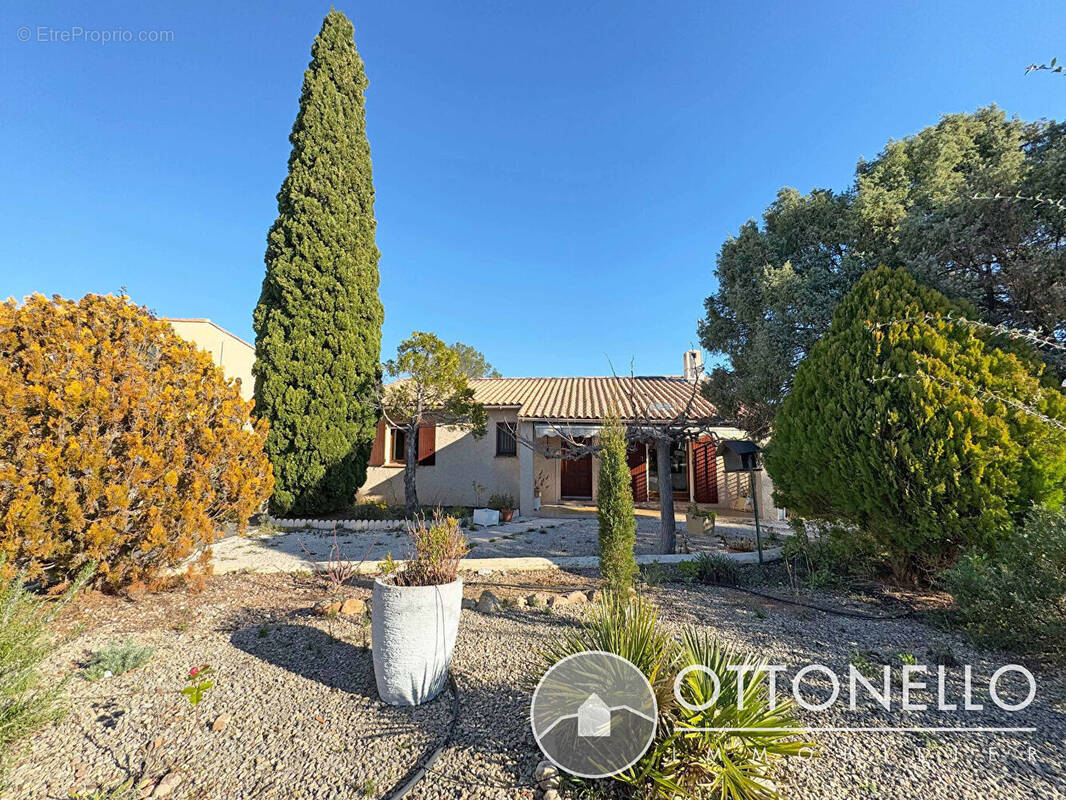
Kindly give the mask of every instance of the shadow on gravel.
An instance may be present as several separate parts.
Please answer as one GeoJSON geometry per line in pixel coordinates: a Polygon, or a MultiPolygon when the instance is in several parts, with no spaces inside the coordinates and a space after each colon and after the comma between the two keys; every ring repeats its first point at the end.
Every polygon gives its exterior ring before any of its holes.
{"type": "Polygon", "coordinates": [[[265,634],[263,625],[250,625],[235,631],[230,638],[231,643],[239,649],[277,667],[322,684],[348,693],[377,700],[371,651],[336,638],[313,626],[288,623],[270,625],[265,634]]]}

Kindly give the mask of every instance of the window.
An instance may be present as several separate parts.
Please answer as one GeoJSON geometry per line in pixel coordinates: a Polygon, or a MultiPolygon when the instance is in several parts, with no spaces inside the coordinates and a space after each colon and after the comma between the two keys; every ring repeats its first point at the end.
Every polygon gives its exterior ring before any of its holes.
{"type": "Polygon", "coordinates": [[[498,422],[496,426],[496,456],[517,456],[516,424],[511,422],[498,422]]]}
{"type": "Polygon", "coordinates": [[[392,446],[390,456],[390,460],[397,463],[404,463],[406,459],[405,451],[406,441],[406,432],[400,429],[393,429],[391,440],[392,446]]]}

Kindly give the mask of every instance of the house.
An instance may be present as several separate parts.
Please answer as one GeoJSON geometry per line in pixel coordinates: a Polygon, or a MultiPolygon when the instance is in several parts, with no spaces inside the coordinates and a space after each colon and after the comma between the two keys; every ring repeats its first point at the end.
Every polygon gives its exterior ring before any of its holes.
{"type": "MultiPolygon", "coordinates": [[[[488,434],[479,440],[463,429],[427,424],[419,431],[417,484],[420,501],[427,504],[473,506],[485,504],[494,492],[511,495],[522,513],[531,513],[536,489],[544,505],[574,501],[596,502],[598,461],[591,453],[576,459],[553,458],[543,453],[541,445],[558,450],[569,441],[596,440],[602,419],[613,409],[624,421],[669,421],[690,402],[700,418],[717,418],[717,410],[692,388],[702,369],[696,350],[685,355],[685,374],[676,376],[487,378],[470,381],[476,400],[484,405],[488,416],[488,434]]],[[[672,453],[670,475],[659,477],[654,446],[631,444],[628,457],[635,502],[654,502],[667,485],[677,503],[695,502],[726,508],[742,505],[748,494],[749,477],[744,473],[726,473],[712,437],[706,436],[695,442],[677,442],[672,453]]],[[[373,446],[367,480],[357,495],[362,500],[374,500],[403,505],[404,431],[391,428],[382,420],[373,446]]],[[[770,520],[778,515],[771,498],[772,484],[763,470],[756,473],[760,514],[770,520]]],[[[744,433],[723,419],[711,429],[721,439],[746,438],[744,433]]]]}
{"type": "Polygon", "coordinates": [[[247,342],[207,319],[164,318],[171,326],[179,337],[191,342],[211,354],[216,365],[222,368],[227,378],[240,378],[242,399],[251,400],[254,392],[254,381],[251,370],[255,360],[255,346],[247,342]]]}

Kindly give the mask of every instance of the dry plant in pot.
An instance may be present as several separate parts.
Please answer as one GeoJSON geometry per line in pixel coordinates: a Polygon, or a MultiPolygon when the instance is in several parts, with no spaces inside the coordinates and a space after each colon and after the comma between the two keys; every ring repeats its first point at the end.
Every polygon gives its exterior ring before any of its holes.
{"type": "Polygon", "coordinates": [[[389,559],[387,571],[376,580],[373,588],[372,623],[374,668],[378,693],[384,702],[394,705],[417,705],[431,700],[444,688],[454,649],[462,603],[462,581],[457,577],[459,561],[469,550],[457,518],[446,516],[438,509],[429,523],[423,516],[409,527],[414,554],[402,567],[393,568],[389,559]]]}

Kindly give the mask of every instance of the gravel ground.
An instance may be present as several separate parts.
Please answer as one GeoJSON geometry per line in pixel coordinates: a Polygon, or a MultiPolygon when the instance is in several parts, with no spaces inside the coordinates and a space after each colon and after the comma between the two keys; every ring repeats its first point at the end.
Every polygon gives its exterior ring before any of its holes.
{"type": "MultiPolygon", "coordinates": [[[[466,532],[471,548],[468,558],[541,556],[546,557],[593,556],[598,554],[598,523],[595,517],[544,518],[540,517],[466,532]]],[[[266,568],[290,571],[307,568],[311,560],[328,560],[335,540],[332,533],[312,530],[280,533],[252,528],[247,536],[228,536],[214,545],[214,563],[217,571],[261,570],[266,568]]],[[[391,553],[396,559],[409,556],[409,537],[404,531],[378,531],[358,532],[341,530],[337,535],[337,544],[345,557],[354,560],[378,561],[391,553]]],[[[733,516],[719,519],[715,531],[732,543],[739,541],[754,542],[754,527],[750,519],[733,516]]],[[[637,519],[637,539],[635,550],[638,554],[658,553],[659,519],[640,515],[637,519]]],[[[693,536],[687,539],[692,552],[719,551],[724,548],[719,537],[693,536]]],[[[764,544],[773,535],[787,535],[787,525],[768,522],[764,527],[764,544]]],[[[685,531],[684,522],[678,524],[679,534],[685,531]]],[[[750,543],[746,549],[755,549],[750,543]]]]}
{"type": "MultiPolygon", "coordinates": [[[[84,626],[53,664],[58,672],[71,671],[94,647],[130,636],[157,649],[150,663],[131,673],[94,682],[72,680],[73,710],[66,720],[35,735],[9,777],[9,798],[69,798],[72,793],[116,784],[131,772],[147,781],[145,795],[160,777],[173,773],[171,798],[380,798],[400,782],[444,736],[452,721],[453,701],[449,693],[418,709],[392,709],[376,700],[367,626],[359,619],[311,617],[307,610],[324,592],[307,576],[231,575],[211,578],[202,593],[175,592],[147,596],[135,603],[93,596],[79,617],[84,626]],[[178,692],[189,667],[205,661],[218,669],[218,684],[195,712],[178,692]],[[209,730],[221,713],[233,716],[222,731],[209,730]]],[[[815,734],[822,755],[785,766],[778,780],[789,798],[1054,798],[1066,791],[1063,750],[1066,733],[1066,697],[1060,671],[1035,668],[1039,689],[1035,703],[1019,715],[998,711],[954,717],[919,713],[834,710],[801,713],[806,726],[953,724],[1035,726],[1036,734],[815,734]]],[[[540,757],[528,727],[528,689],[535,649],[578,621],[584,606],[564,606],[553,614],[513,609],[493,615],[464,611],[454,667],[460,694],[460,715],[451,741],[410,798],[532,798],[531,773],[540,757]]],[[[854,652],[866,652],[871,661],[899,663],[899,653],[914,653],[921,663],[931,645],[948,646],[960,662],[974,664],[975,684],[982,687],[997,666],[1017,659],[1000,654],[974,652],[955,637],[910,620],[874,621],[845,618],[760,599],[728,589],[671,585],[650,590],[668,627],[693,624],[709,627],[727,642],[794,669],[814,660],[844,674],[854,652]]],[[[572,587],[593,585],[589,575],[557,571],[478,577],[466,595],[475,598],[488,583],[500,597],[527,595],[536,584],[572,587]]],[[[818,596],[818,602],[834,603],[838,598],[818,596]]]]}

